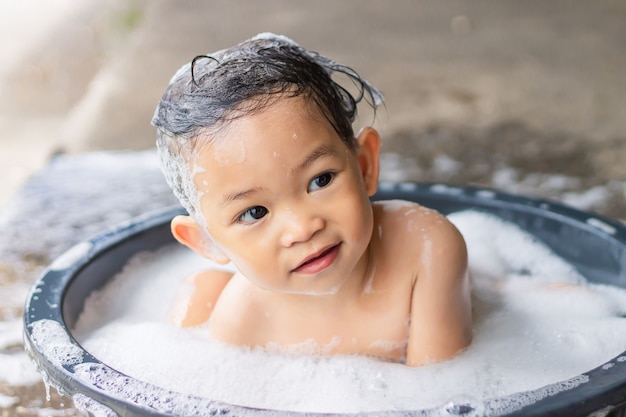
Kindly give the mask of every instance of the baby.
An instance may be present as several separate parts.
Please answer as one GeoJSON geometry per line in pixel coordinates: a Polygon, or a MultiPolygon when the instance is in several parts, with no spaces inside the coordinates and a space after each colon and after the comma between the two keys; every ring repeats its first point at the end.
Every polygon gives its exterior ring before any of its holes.
{"type": "Polygon", "coordinates": [[[263,33],[232,48],[196,58],[176,73],[157,107],[152,123],[158,128],[157,145],[166,179],[190,215],[173,218],[171,228],[176,240],[219,264],[232,263],[237,273],[215,270],[204,271],[190,277],[192,288],[183,305],[182,326],[197,326],[207,321],[212,337],[226,343],[262,348],[315,346],[319,353],[370,355],[415,366],[452,357],[471,342],[471,313],[466,248],[462,236],[444,216],[417,204],[401,201],[369,202],[376,191],[379,171],[380,136],[373,127],[365,127],[355,136],[352,129],[357,103],[366,98],[374,108],[382,103],[382,94],[350,69],[316,53],[305,50],[286,37],[263,33]],[[336,72],[351,79],[360,91],[357,98],[330,78],[336,72]]]}

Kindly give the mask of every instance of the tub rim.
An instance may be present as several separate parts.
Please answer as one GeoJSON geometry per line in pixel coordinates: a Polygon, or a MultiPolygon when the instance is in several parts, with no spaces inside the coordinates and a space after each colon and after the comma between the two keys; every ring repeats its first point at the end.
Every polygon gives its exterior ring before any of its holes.
{"type": "MultiPolygon", "coordinates": [[[[66,292],[71,283],[90,262],[126,240],[165,225],[176,215],[186,213],[180,206],[172,206],[135,218],[70,248],[46,269],[34,284],[27,298],[24,313],[24,338],[26,350],[48,384],[52,385],[63,395],[80,401],[82,394],[104,405],[117,415],[128,413],[150,416],[206,415],[236,415],[250,412],[286,416],[312,416],[329,415],[324,413],[306,413],[259,409],[239,406],[205,398],[172,391],[146,383],[141,383],[154,394],[166,399],[166,408],[158,409],[150,405],[150,398],[134,399],[127,395],[112,393],[96,382],[76,377],[79,367],[92,366],[106,371],[118,378],[140,381],[115,370],[87,352],[74,337],[66,322],[63,309],[66,292]],[[62,358],[50,356],[50,348],[39,346],[33,331],[33,324],[43,320],[54,321],[72,346],[82,352],[82,360],[77,364],[64,363],[62,358]],[[175,407],[186,403],[188,414],[180,414],[175,407]]],[[[382,182],[374,199],[413,198],[420,195],[438,198],[451,198],[460,204],[474,204],[478,201],[485,205],[507,209],[516,208],[576,226],[605,239],[614,240],[626,249],[626,226],[608,218],[544,199],[521,196],[490,188],[432,183],[400,182],[388,183],[382,182]]],[[[608,410],[626,403],[626,351],[580,376],[595,383],[582,382],[578,386],[560,391],[513,411],[509,416],[536,416],[540,415],[569,416],[583,416],[602,409],[608,410]]],[[[356,415],[421,415],[429,410],[393,411],[340,414],[345,416],[356,415]]],[[[558,382],[530,392],[557,385],[558,382]]]]}

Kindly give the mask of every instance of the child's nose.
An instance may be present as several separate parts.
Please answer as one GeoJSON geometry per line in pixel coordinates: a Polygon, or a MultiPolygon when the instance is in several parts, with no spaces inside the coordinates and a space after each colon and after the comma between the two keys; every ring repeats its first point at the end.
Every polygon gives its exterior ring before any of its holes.
{"type": "Polygon", "coordinates": [[[299,242],[305,242],[309,240],[320,230],[324,228],[325,224],[323,218],[310,210],[304,209],[296,210],[289,208],[283,212],[284,220],[284,228],[281,237],[281,242],[283,246],[288,247],[299,242]]]}

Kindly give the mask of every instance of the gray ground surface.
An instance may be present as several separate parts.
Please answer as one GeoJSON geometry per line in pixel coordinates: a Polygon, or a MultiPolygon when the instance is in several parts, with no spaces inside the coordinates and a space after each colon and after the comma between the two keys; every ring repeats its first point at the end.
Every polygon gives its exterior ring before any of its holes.
{"type": "MultiPolygon", "coordinates": [[[[118,165],[85,164],[89,157],[81,153],[102,150],[139,150],[152,148],[154,132],[149,123],[155,105],[175,69],[196,55],[226,47],[265,30],[280,33],[353,67],[385,92],[387,104],[375,123],[384,136],[383,179],[408,180],[482,184],[531,195],[554,198],[619,219],[626,219],[626,1],[450,1],[318,1],[314,2],[266,1],[82,1],[55,0],[48,3],[0,6],[0,54],[0,192],[2,235],[0,242],[0,288],[8,294],[22,294],[20,287],[29,284],[49,259],[76,240],[149,207],[171,203],[158,176],[134,168],[120,173],[118,165]],[[106,194],[113,195],[132,173],[141,174],[139,183],[158,191],[152,199],[121,198],[118,214],[105,214],[98,207],[111,207],[106,194]],[[57,160],[67,171],[52,165],[22,188],[24,181],[43,167],[51,156],[58,152],[71,154],[57,160]],[[63,189],[61,182],[83,175],[85,179],[63,189]],[[94,182],[103,182],[101,195],[94,194],[94,182]],[[50,200],[67,202],[59,205],[48,205],[50,200]]],[[[56,399],[46,403],[43,386],[16,386],[0,379],[0,401],[0,416],[71,415],[56,399]]],[[[22,299],[0,300],[0,318],[6,322],[18,319],[22,299]]],[[[0,347],[2,356],[16,355],[20,343],[0,347]]],[[[369,123],[372,115],[364,113],[361,123],[369,123]]]]}

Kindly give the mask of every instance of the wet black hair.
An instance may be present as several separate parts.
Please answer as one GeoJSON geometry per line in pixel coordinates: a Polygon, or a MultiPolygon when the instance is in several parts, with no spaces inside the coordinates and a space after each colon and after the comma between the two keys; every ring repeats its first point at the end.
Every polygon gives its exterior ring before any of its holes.
{"type": "MultiPolygon", "coordinates": [[[[356,150],[357,146],[352,126],[357,113],[357,104],[363,100],[369,103],[375,110],[383,101],[381,93],[353,70],[315,52],[307,51],[286,37],[269,34],[263,34],[232,47],[209,55],[200,55],[181,68],[172,79],[157,107],[151,123],[157,128],[157,146],[163,158],[188,158],[202,136],[204,140],[215,138],[233,120],[260,112],[276,99],[283,97],[302,97],[316,105],[349,149],[356,150]],[[334,73],[342,74],[352,81],[357,91],[356,97],[331,78],[334,73]]],[[[182,172],[168,173],[171,162],[165,169],[166,177],[178,198],[184,191],[179,183],[186,178],[182,172]]]]}
{"type": "Polygon", "coordinates": [[[353,70],[314,52],[307,51],[285,37],[266,35],[253,38],[234,47],[214,54],[197,56],[172,80],[158,106],[152,122],[159,130],[165,130],[171,135],[189,139],[197,136],[200,131],[214,132],[236,118],[252,114],[261,110],[276,96],[302,97],[313,100],[341,138],[351,149],[355,146],[352,125],[356,116],[358,103],[365,98],[374,109],[383,101],[380,92],[363,79],[353,70]],[[356,85],[359,94],[355,97],[330,77],[332,73],[344,74],[356,85]]]}

